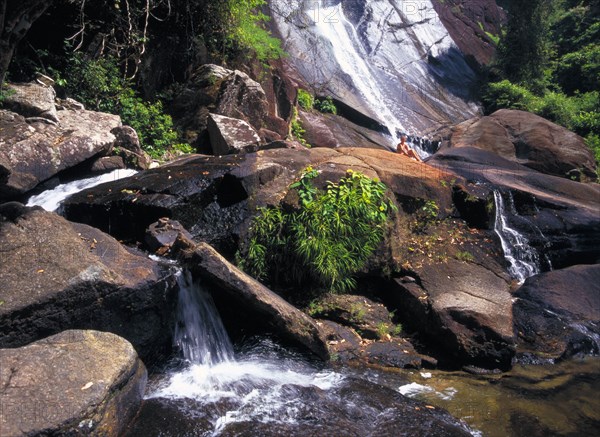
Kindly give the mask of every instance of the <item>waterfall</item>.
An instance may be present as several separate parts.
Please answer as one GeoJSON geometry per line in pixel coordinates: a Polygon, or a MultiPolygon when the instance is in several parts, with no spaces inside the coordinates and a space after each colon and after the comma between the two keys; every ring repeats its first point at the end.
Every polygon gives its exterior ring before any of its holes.
{"type": "MultiPolygon", "coordinates": [[[[290,55],[290,61],[308,86],[320,94],[329,94],[386,126],[391,136],[390,148],[394,148],[402,134],[410,137],[441,125],[461,121],[479,111],[465,93],[470,82],[475,81],[475,75],[456,47],[436,12],[430,0],[407,2],[399,0],[365,0],[353,2],[338,0],[270,0],[271,15],[284,43],[284,48],[290,55]]],[[[419,142],[407,142],[422,158],[428,156],[419,142]]]]}
{"type": "MultiPolygon", "coordinates": [[[[538,253],[529,243],[528,239],[509,225],[505,203],[502,195],[499,190],[494,190],[495,208],[496,212],[494,229],[497,235],[499,236],[505,257],[509,264],[509,273],[522,284],[527,278],[540,273],[540,257],[538,253]]],[[[516,211],[512,195],[510,192],[507,194],[509,207],[508,212],[515,215],[516,211]]]]}
{"type": "Polygon", "coordinates": [[[213,366],[219,363],[233,360],[233,348],[210,295],[204,291],[198,282],[193,282],[190,272],[186,271],[178,274],[179,295],[177,312],[178,316],[174,337],[174,341],[180,348],[185,359],[194,364],[213,366]]]}
{"type": "Polygon", "coordinates": [[[338,373],[331,371],[320,371],[302,357],[284,349],[267,339],[251,342],[249,347],[241,347],[236,355],[210,294],[187,272],[178,273],[179,295],[177,309],[177,322],[174,335],[174,342],[181,350],[184,359],[178,368],[166,374],[152,385],[146,399],[164,398],[174,400],[190,399],[200,404],[200,410],[220,411],[211,406],[225,401],[230,402],[231,408],[216,415],[212,423],[214,436],[229,424],[259,419],[263,422],[293,423],[302,415],[297,400],[287,397],[283,388],[291,384],[303,387],[315,387],[322,390],[328,390],[344,379],[338,373]]]}
{"type": "Polygon", "coordinates": [[[43,192],[37,195],[32,196],[28,199],[27,206],[40,206],[48,211],[56,211],[59,207],[61,202],[70,196],[85,189],[93,187],[103,183],[113,181],[134,175],[137,171],[129,169],[118,169],[113,171],[89,178],[77,180],[59,185],[52,189],[43,192]]]}

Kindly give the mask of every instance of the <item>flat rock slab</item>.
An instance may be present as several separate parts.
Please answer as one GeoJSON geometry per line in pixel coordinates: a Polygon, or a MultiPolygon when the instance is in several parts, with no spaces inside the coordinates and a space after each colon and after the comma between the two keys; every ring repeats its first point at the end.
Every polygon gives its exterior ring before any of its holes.
{"type": "Polygon", "coordinates": [[[132,420],[140,406],[147,379],[146,369],[129,342],[113,334],[95,331],[72,330],[64,332],[17,349],[0,349],[0,402],[2,406],[0,413],[0,432],[3,437],[42,435],[90,435],[117,436],[132,420]]]}
{"type": "Polygon", "coordinates": [[[147,358],[169,347],[176,293],[175,280],[169,268],[160,265],[143,254],[129,250],[113,238],[90,226],[71,223],[56,214],[37,208],[27,208],[15,202],[0,205],[0,347],[18,347],[67,329],[80,328],[105,330],[121,335],[133,343],[143,357],[147,358]]]}

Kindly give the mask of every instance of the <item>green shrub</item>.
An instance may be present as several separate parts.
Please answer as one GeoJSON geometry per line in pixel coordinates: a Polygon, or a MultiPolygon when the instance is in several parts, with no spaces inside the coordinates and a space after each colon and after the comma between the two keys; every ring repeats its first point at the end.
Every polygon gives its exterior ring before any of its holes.
{"type": "Polygon", "coordinates": [[[300,201],[299,209],[287,213],[279,208],[262,208],[252,222],[247,243],[243,243],[236,257],[241,268],[258,279],[277,285],[294,285],[309,284],[334,292],[351,290],[356,284],[354,275],[362,269],[382,241],[386,222],[395,207],[386,194],[386,186],[378,180],[369,178],[361,173],[348,170],[347,175],[337,183],[329,182],[325,190],[319,190],[313,186],[312,181],[319,173],[308,166],[297,182],[289,187],[298,191],[300,201]]]}
{"type": "Polygon", "coordinates": [[[337,108],[333,100],[330,96],[325,97],[327,98],[322,99],[318,99],[316,100],[314,105],[315,109],[323,113],[326,113],[337,114],[337,108]]]}
{"type": "Polygon", "coordinates": [[[314,103],[314,99],[312,95],[307,91],[303,89],[298,89],[297,95],[298,103],[301,108],[307,111],[311,110],[313,107],[314,103]]]}
{"type": "Polygon", "coordinates": [[[161,101],[148,102],[137,96],[130,83],[122,76],[115,58],[87,59],[79,53],[75,53],[68,62],[68,67],[59,78],[64,85],[67,94],[82,102],[88,109],[112,113],[120,115],[123,123],[132,127],[137,131],[142,148],[154,159],[161,158],[170,146],[177,142],[178,134],[174,131],[171,117],[164,112],[161,101]]]}
{"type": "Polygon", "coordinates": [[[529,90],[524,87],[514,84],[507,80],[501,80],[503,81],[488,84],[487,88],[484,92],[482,98],[487,113],[491,113],[503,108],[523,110],[529,110],[535,102],[536,98],[529,90]]]}

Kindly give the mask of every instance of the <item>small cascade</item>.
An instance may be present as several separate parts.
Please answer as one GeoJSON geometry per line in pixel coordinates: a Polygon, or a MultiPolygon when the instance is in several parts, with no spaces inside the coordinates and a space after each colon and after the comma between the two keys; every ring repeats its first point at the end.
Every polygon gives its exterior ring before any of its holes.
{"type": "Polygon", "coordinates": [[[300,356],[284,349],[266,338],[241,348],[235,356],[233,347],[210,295],[199,283],[193,280],[189,272],[181,272],[178,276],[179,293],[177,323],[173,340],[181,350],[184,360],[178,368],[155,382],[146,399],[190,400],[211,411],[211,407],[222,402],[230,402],[231,409],[212,416],[212,435],[217,434],[229,424],[258,419],[262,422],[293,423],[301,413],[302,407],[299,401],[287,396],[283,387],[291,385],[327,391],[343,380],[342,376],[332,371],[320,371],[300,356]]]}
{"type": "Polygon", "coordinates": [[[137,170],[127,169],[118,169],[113,171],[89,178],[77,180],[59,185],[54,188],[30,197],[26,206],[40,206],[48,211],[56,211],[64,200],[70,196],[83,190],[105,183],[125,178],[136,174],[137,170]]]}
{"type": "Polygon", "coordinates": [[[186,270],[178,275],[179,296],[178,305],[178,319],[174,335],[174,341],[181,350],[184,358],[191,363],[196,364],[212,366],[222,362],[233,361],[233,347],[227,334],[210,295],[202,289],[199,283],[193,281],[190,273],[186,270]]]}
{"type": "Polygon", "coordinates": [[[508,212],[501,192],[494,189],[495,208],[496,212],[494,229],[496,233],[500,238],[505,257],[509,263],[509,273],[522,284],[527,278],[540,273],[540,258],[539,254],[529,243],[526,237],[510,226],[507,214],[517,215],[514,205],[514,201],[511,193],[507,193],[508,199],[508,212]]]}

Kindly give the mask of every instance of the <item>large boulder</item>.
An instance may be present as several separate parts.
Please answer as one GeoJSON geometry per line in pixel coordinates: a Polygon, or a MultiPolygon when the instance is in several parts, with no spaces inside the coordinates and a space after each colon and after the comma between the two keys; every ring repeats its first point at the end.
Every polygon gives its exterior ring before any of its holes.
{"type": "Polygon", "coordinates": [[[88,435],[119,436],[135,416],[141,404],[147,380],[146,369],[130,343],[114,334],[102,332],[73,330],[63,332],[20,348],[12,349],[0,349],[0,392],[2,436],[63,435],[88,435]]]}
{"type": "Polygon", "coordinates": [[[463,262],[453,259],[449,259],[441,263],[432,263],[415,269],[415,277],[395,278],[383,294],[387,301],[394,302],[401,319],[406,321],[410,328],[429,339],[429,343],[450,356],[452,365],[461,364],[490,368],[509,369],[515,352],[515,341],[513,330],[512,299],[506,277],[475,262],[463,262]]]}
{"type": "Polygon", "coordinates": [[[489,116],[470,119],[449,129],[445,134],[445,147],[474,147],[494,153],[506,159],[547,174],[563,177],[577,177],[579,172],[589,178],[596,179],[596,165],[593,153],[580,136],[535,114],[523,111],[502,109],[489,116]]]}
{"type": "Polygon", "coordinates": [[[600,351],[600,264],[594,265],[580,265],[544,273],[527,279],[523,286],[515,293],[517,299],[514,305],[514,315],[515,329],[518,335],[518,347],[520,355],[531,353],[544,358],[565,358],[578,354],[591,354],[598,355],[600,351]]]}
{"type": "Polygon", "coordinates": [[[174,115],[189,142],[202,150],[206,147],[208,138],[206,132],[210,112],[216,114],[239,119],[246,121],[257,131],[265,127],[283,137],[287,135],[287,123],[271,111],[265,92],[259,83],[253,80],[246,74],[237,70],[229,70],[213,64],[207,64],[198,68],[180,93],[175,97],[172,109],[174,115]]]}
{"type": "Polygon", "coordinates": [[[11,110],[27,117],[37,117],[44,118],[53,122],[58,123],[59,121],[55,104],[56,93],[52,87],[40,83],[33,82],[29,83],[11,84],[6,87],[5,94],[6,96],[3,101],[3,107],[11,110]]]}
{"type": "Polygon", "coordinates": [[[29,209],[17,203],[7,203],[0,206],[0,284],[0,347],[17,347],[67,329],[95,329],[113,332],[129,340],[144,359],[153,360],[170,351],[171,337],[170,333],[174,322],[175,281],[171,270],[151,260],[144,254],[128,249],[111,237],[92,227],[69,222],[61,217],[37,207],[29,209]]]}
{"type": "Polygon", "coordinates": [[[514,203],[514,211],[510,211],[519,224],[518,231],[524,235],[532,246],[541,253],[546,255],[554,268],[561,268],[577,264],[596,263],[600,258],[600,185],[592,183],[581,183],[560,177],[544,174],[482,149],[471,147],[462,147],[442,150],[434,155],[427,164],[451,172],[471,182],[467,187],[474,197],[478,196],[491,207],[487,209],[493,214],[494,195],[490,192],[495,189],[511,195],[514,203]]]}
{"type": "Polygon", "coordinates": [[[159,168],[140,173],[135,176],[78,193],[63,202],[64,214],[71,220],[95,226],[119,238],[133,238],[143,241],[145,228],[163,216],[177,220],[198,240],[204,240],[215,246],[222,254],[229,255],[258,207],[278,204],[286,197],[290,185],[309,164],[321,171],[314,184],[324,187],[327,181],[339,180],[350,169],[360,171],[371,177],[379,177],[393,192],[400,204],[408,210],[426,199],[433,199],[439,207],[441,218],[452,210],[452,191],[450,185],[441,185],[440,180],[451,181],[455,176],[397,154],[376,149],[340,148],[335,149],[309,148],[264,150],[254,153],[218,157],[202,156],[189,156],[159,168]]]}
{"type": "Polygon", "coordinates": [[[63,110],[57,112],[58,123],[49,124],[39,119],[28,121],[20,114],[4,110],[0,110],[0,172],[5,174],[0,183],[0,201],[18,197],[60,172],[75,166],[96,156],[106,154],[114,144],[115,138],[111,130],[121,125],[120,117],[114,115],[82,110],[63,110]]]}
{"type": "Polygon", "coordinates": [[[260,142],[260,138],[254,129],[245,121],[239,119],[213,114],[209,114],[207,129],[209,134],[211,147],[214,155],[221,155],[234,154],[242,152],[255,152],[258,148],[260,142]]]}
{"type": "MultiPolygon", "coordinates": [[[[208,244],[202,243],[195,245],[189,241],[181,240],[182,250],[181,255],[187,267],[194,273],[214,285],[213,294],[226,294],[228,307],[234,306],[239,318],[249,318],[253,320],[253,324],[268,325],[276,334],[300,344],[322,359],[329,359],[329,353],[324,340],[320,335],[317,325],[312,319],[251,277],[244,273],[226,260],[208,244]]],[[[214,296],[217,302],[222,301],[222,296],[214,296]]]]}

